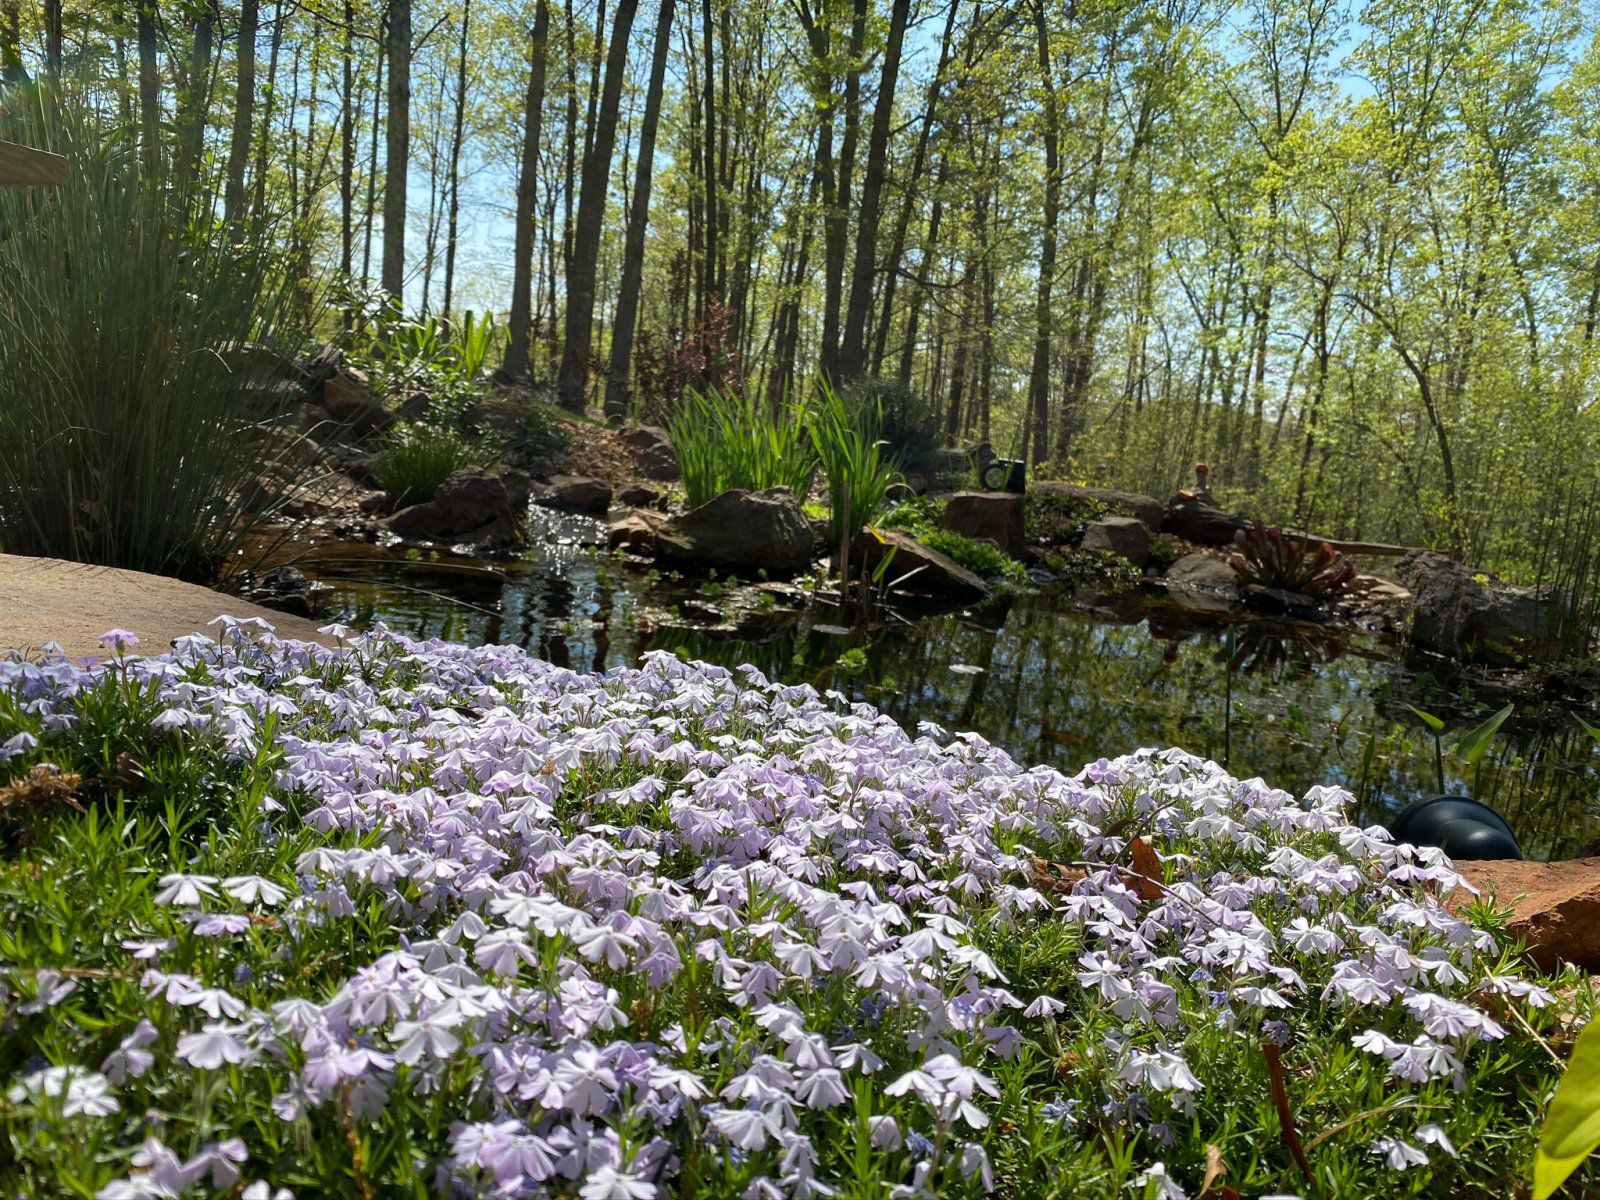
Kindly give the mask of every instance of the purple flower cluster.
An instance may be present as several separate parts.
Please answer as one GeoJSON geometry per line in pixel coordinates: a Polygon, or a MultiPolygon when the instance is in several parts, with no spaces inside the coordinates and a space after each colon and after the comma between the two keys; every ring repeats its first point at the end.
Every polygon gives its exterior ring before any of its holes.
{"type": "MultiPolygon", "coordinates": [[[[1179,751],[1143,751],[1067,774],[1018,764],[974,735],[911,734],[864,705],[658,653],[638,669],[579,675],[503,647],[468,648],[372,632],[334,652],[229,625],[219,642],[190,637],[164,658],[117,659],[102,665],[0,663],[0,683],[51,735],[72,728],[79,696],[114,674],[155,692],[159,727],[243,759],[270,737],[282,753],[266,819],[293,812],[320,836],[286,878],[169,873],[155,891],[170,924],[124,942],[155,1023],[181,1029],[169,1053],[193,1072],[277,1072],[271,1110],[286,1124],[333,1107],[357,1123],[379,1119],[400,1095],[460,1097],[436,1167],[440,1195],[655,1198],[702,1155],[746,1165],[753,1200],[832,1195],[819,1139],[861,1118],[900,1198],[930,1194],[941,1177],[992,1186],[998,1067],[1028,1044],[1059,1045],[1067,1022],[1094,1024],[1091,1062],[1104,1109],[1091,1115],[1050,1087],[1028,1101],[1050,1123],[1125,1119],[1166,1141],[1212,1082],[1186,1049],[1203,1033],[1286,1042],[1309,1011],[1350,1023],[1352,1046],[1383,1061],[1397,1088],[1460,1082],[1474,1043],[1503,1037],[1502,1026],[1463,997],[1479,986],[1537,1006],[1550,998],[1533,983],[1494,971],[1493,942],[1434,898],[1458,882],[1444,859],[1346,823],[1347,794],[1320,787],[1302,801],[1179,751]],[[221,970],[202,978],[167,964],[179,941],[201,937],[224,962],[227,943],[270,915],[294,939],[353,925],[376,905],[400,935],[396,945],[350,964],[336,991],[270,999],[221,970]],[[1077,964],[1053,994],[1020,994],[995,960],[995,941],[1049,923],[1077,932],[1077,964]],[[1082,872],[1065,896],[1041,890],[1033,866],[1041,858],[1082,872]],[[1164,863],[1160,881],[1132,869],[1131,838],[1146,837],[1164,863]]],[[[54,1066],[15,1081],[10,1098],[69,1115],[105,1115],[156,1065],[156,1026],[141,1020],[102,1064],[54,1066]]],[[[152,1140],[103,1197],[165,1196],[239,1180],[249,1148],[233,1137],[184,1160],[152,1140]]],[[[1399,1171],[1427,1159],[1411,1142],[1385,1137],[1371,1149],[1399,1171]]],[[[11,980],[22,1002],[48,1005],[63,983],[11,980]]],[[[1185,1194],[1160,1161],[1140,1177],[1162,1196],[1185,1194]]],[[[1442,1128],[1429,1123],[1411,1138],[1453,1154],[1442,1128]]],[[[35,749],[13,736],[0,756],[35,749]]]]}

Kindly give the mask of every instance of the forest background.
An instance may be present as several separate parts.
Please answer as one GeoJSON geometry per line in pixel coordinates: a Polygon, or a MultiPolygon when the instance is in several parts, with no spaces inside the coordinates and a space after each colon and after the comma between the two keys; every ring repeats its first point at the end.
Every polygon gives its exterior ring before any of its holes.
{"type": "Polygon", "coordinates": [[[1567,0],[1246,0],[459,0],[125,0],[0,2],[0,71],[9,84],[52,75],[159,177],[204,186],[219,235],[269,239],[303,277],[333,291],[326,323],[359,330],[394,296],[415,317],[496,313],[502,375],[535,381],[564,404],[658,419],[687,382],[802,396],[817,380],[878,381],[927,407],[950,445],[984,439],[1042,472],[1166,496],[1206,460],[1225,504],[1324,534],[1436,546],[1523,579],[1546,575],[1569,529],[1594,507],[1600,263],[1600,53],[1595,12],[1567,0]]]}

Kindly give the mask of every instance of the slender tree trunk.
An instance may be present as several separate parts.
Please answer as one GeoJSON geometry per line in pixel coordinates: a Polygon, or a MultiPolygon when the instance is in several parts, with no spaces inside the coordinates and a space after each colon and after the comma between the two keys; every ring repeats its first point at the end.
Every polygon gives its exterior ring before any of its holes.
{"type": "Polygon", "coordinates": [[[623,78],[626,71],[628,44],[638,0],[618,0],[603,87],[591,149],[585,160],[575,233],[573,265],[567,288],[566,330],[557,382],[557,397],[562,406],[574,412],[583,411],[592,339],[598,253],[609,188],[609,179],[623,78]]]}
{"type": "Polygon", "coordinates": [[[374,220],[377,210],[378,169],[382,103],[385,97],[385,54],[380,51],[386,45],[387,31],[387,13],[379,21],[379,52],[375,60],[363,218],[362,285],[364,293],[371,287],[371,267],[374,220]]]}
{"type": "Polygon", "coordinates": [[[1060,137],[1059,112],[1054,81],[1054,66],[1050,48],[1048,20],[1042,0],[1036,0],[1034,7],[1038,59],[1044,96],[1044,123],[1045,181],[1042,236],[1035,299],[1035,338],[1029,378],[1025,441],[1031,438],[1033,462],[1043,462],[1049,454],[1049,375],[1052,332],[1052,290],[1056,268],[1058,226],[1061,202],[1060,137]]]}
{"type": "Polygon", "coordinates": [[[140,0],[137,15],[141,140],[141,150],[146,173],[152,177],[159,173],[161,157],[159,135],[161,116],[160,78],[157,60],[157,46],[158,0],[140,0]]]}
{"type": "Polygon", "coordinates": [[[534,23],[530,36],[530,67],[524,109],[523,141],[516,194],[513,281],[507,348],[501,367],[502,376],[513,381],[527,374],[533,307],[532,282],[533,262],[536,252],[534,218],[537,202],[537,178],[547,67],[549,9],[548,0],[537,0],[534,23]]]}
{"type": "Polygon", "coordinates": [[[47,72],[54,77],[60,75],[63,57],[63,11],[62,0],[44,0],[45,63],[47,72]]]}
{"type": "Polygon", "coordinates": [[[912,220],[916,210],[917,188],[923,176],[945,71],[948,61],[960,0],[951,0],[941,41],[939,58],[924,99],[921,125],[904,188],[904,193],[890,249],[884,264],[884,283],[879,317],[874,331],[874,347],[872,353],[872,370],[875,375],[881,373],[886,354],[900,272],[912,220]]]}
{"type": "Polygon", "coordinates": [[[207,126],[211,69],[214,47],[216,16],[215,0],[205,0],[195,12],[192,24],[192,54],[190,63],[188,85],[185,90],[174,178],[186,186],[194,186],[198,191],[203,165],[204,142],[207,126]]]}
{"type": "Polygon", "coordinates": [[[566,0],[565,13],[566,73],[566,121],[564,159],[565,163],[565,188],[563,194],[563,250],[562,263],[563,279],[571,275],[573,265],[574,215],[577,192],[577,140],[579,128],[578,109],[576,18],[572,0],[566,0]]]}
{"type": "Polygon", "coordinates": [[[389,80],[387,93],[383,255],[381,270],[381,286],[395,304],[403,307],[403,292],[405,281],[405,241],[407,210],[407,177],[409,168],[410,130],[412,9],[410,0],[390,0],[387,48],[389,80]]]}
{"type": "Polygon", "coordinates": [[[226,222],[236,226],[244,220],[246,200],[245,178],[253,129],[255,93],[257,39],[259,31],[259,0],[241,0],[239,32],[236,62],[236,97],[226,174],[224,209],[226,222]]]}
{"type": "MultiPolygon", "coordinates": [[[[353,278],[354,256],[355,117],[354,21],[355,17],[354,0],[344,0],[341,51],[342,84],[340,102],[340,270],[343,283],[347,288],[353,278]]],[[[352,303],[347,299],[343,307],[342,319],[344,331],[349,333],[355,321],[352,303]]]]}
{"type": "Polygon", "coordinates": [[[269,53],[266,89],[260,133],[257,139],[254,173],[254,195],[252,209],[255,222],[260,222],[265,214],[268,165],[277,95],[277,81],[286,15],[286,4],[280,0],[275,9],[269,53]]]}
{"type": "Polygon", "coordinates": [[[453,294],[457,253],[460,200],[460,161],[464,132],[468,77],[467,61],[471,12],[471,0],[464,0],[462,13],[456,86],[456,104],[452,134],[448,184],[450,194],[447,223],[445,272],[443,310],[447,316],[452,312],[453,294]]]}
{"type": "Polygon", "coordinates": [[[949,154],[941,154],[934,185],[934,196],[925,243],[918,267],[900,350],[898,378],[901,385],[909,387],[912,378],[914,358],[922,309],[928,290],[934,255],[939,242],[944,208],[942,196],[948,178],[949,166],[949,154]]]}
{"type": "Polygon", "coordinates": [[[852,195],[852,179],[859,128],[860,104],[859,96],[863,46],[871,0],[856,0],[847,52],[848,63],[844,81],[844,123],[832,198],[826,202],[824,220],[824,263],[825,267],[822,342],[820,360],[822,375],[831,380],[839,375],[839,344],[852,195]]]}
{"type": "Polygon", "coordinates": [[[705,245],[704,273],[706,301],[719,296],[721,289],[718,204],[718,169],[716,149],[715,51],[712,0],[702,0],[703,64],[703,136],[702,143],[704,187],[704,205],[703,214],[705,245]]]}
{"type": "Polygon", "coordinates": [[[894,102],[905,30],[909,18],[910,0],[893,0],[877,99],[874,112],[862,185],[855,254],[849,297],[837,367],[841,381],[851,381],[864,373],[866,353],[866,324],[876,278],[881,200],[894,102]]]}
{"type": "Polygon", "coordinates": [[[629,378],[647,231],[655,144],[676,0],[661,0],[641,128],[632,200],[625,239],[623,263],[613,328],[604,405],[607,417],[621,418],[627,415],[630,399],[629,378]]]}

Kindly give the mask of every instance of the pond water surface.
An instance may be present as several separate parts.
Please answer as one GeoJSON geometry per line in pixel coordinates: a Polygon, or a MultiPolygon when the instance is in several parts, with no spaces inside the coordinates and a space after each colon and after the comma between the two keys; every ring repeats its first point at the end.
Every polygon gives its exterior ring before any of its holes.
{"type": "Polygon", "coordinates": [[[668,579],[597,556],[557,529],[534,563],[487,566],[384,558],[325,558],[299,565],[323,584],[321,615],[362,627],[381,621],[399,633],[465,642],[513,643],[559,665],[586,671],[634,664],[648,651],[664,649],[727,666],[751,663],[775,680],[805,682],[871,703],[909,727],[928,720],[951,732],[974,730],[1025,762],[1048,763],[1067,770],[1140,747],[1178,745],[1299,794],[1316,783],[1339,783],[1357,795],[1362,822],[1384,822],[1412,799],[1438,792],[1432,741],[1409,705],[1446,718],[1446,789],[1476,796],[1505,814],[1530,858],[1600,854],[1600,750],[1562,705],[1501,691],[1407,654],[1379,635],[1252,619],[1225,625],[1142,593],[1096,604],[1062,593],[1026,593],[975,610],[922,617],[890,614],[871,628],[849,628],[825,597],[782,585],[743,587],[668,579]],[[1449,752],[1461,732],[1513,700],[1518,707],[1476,769],[1452,761],[1449,752]]]}

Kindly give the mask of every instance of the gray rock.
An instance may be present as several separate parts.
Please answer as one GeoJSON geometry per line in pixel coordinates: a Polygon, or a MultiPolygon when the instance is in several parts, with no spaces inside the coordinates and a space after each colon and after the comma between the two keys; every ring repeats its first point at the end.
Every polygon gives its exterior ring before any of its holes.
{"type": "Polygon", "coordinates": [[[766,571],[770,575],[791,575],[806,569],[813,561],[813,538],[811,528],[792,490],[780,486],[755,493],[737,489],[725,492],[695,509],[664,523],[658,532],[657,555],[670,560],[738,572],[766,571]]]}
{"type": "Polygon", "coordinates": [[[1226,561],[1204,553],[1193,553],[1179,558],[1169,567],[1165,577],[1169,598],[1183,608],[1199,612],[1223,613],[1232,610],[1241,598],[1237,574],[1226,561]]]}
{"type": "Polygon", "coordinates": [[[941,553],[920,543],[906,533],[896,530],[866,529],[858,536],[851,550],[851,569],[853,574],[861,564],[870,573],[875,572],[886,556],[893,554],[883,576],[890,590],[964,602],[985,598],[990,594],[989,586],[979,577],[941,553]]]}
{"type": "Polygon", "coordinates": [[[668,433],[659,426],[640,425],[627,428],[618,436],[621,443],[631,451],[641,471],[647,478],[660,482],[674,481],[681,477],[675,451],[668,433]]]}
{"type": "Polygon", "coordinates": [[[352,368],[341,368],[322,384],[322,404],[335,421],[346,426],[358,436],[366,436],[386,430],[396,424],[396,417],[371,395],[366,374],[352,368]]]}
{"type": "Polygon", "coordinates": [[[641,484],[630,484],[622,487],[616,492],[615,499],[618,503],[630,507],[666,510],[667,504],[667,496],[663,491],[641,484]]]}
{"type": "Polygon", "coordinates": [[[516,517],[508,490],[503,480],[480,467],[472,466],[453,473],[437,490],[432,500],[403,508],[384,523],[390,531],[404,538],[436,540],[474,534],[474,542],[492,530],[498,534],[503,525],[515,526],[516,517]]]}
{"type": "Polygon", "coordinates": [[[604,516],[610,507],[613,491],[609,483],[592,477],[559,475],[554,477],[549,489],[535,501],[542,506],[564,511],[594,516],[604,516]]]}
{"type": "Polygon", "coordinates": [[[1547,649],[1554,614],[1551,598],[1530,588],[1514,587],[1480,575],[1444,555],[1425,551],[1412,551],[1399,561],[1394,571],[1412,594],[1411,640],[1416,645],[1458,658],[1507,663],[1530,657],[1547,649]]]}
{"type": "Polygon", "coordinates": [[[637,554],[652,554],[656,548],[657,540],[658,522],[640,512],[629,512],[611,522],[607,531],[607,547],[614,550],[620,549],[637,554]]]}
{"type": "Polygon", "coordinates": [[[1024,497],[1018,494],[964,491],[951,495],[940,518],[941,528],[975,540],[989,540],[1009,555],[1018,555],[1024,543],[1024,497]]]}
{"type": "Polygon", "coordinates": [[[1143,522],[1135,517],[1114,516],[1101,518],[1090,523],[1086,528],[1080,548],[1087,550],[1108,550],[1124,558],[1136,567],[1143,567],[1150,558],[1149,531],[1143,522]]]}

